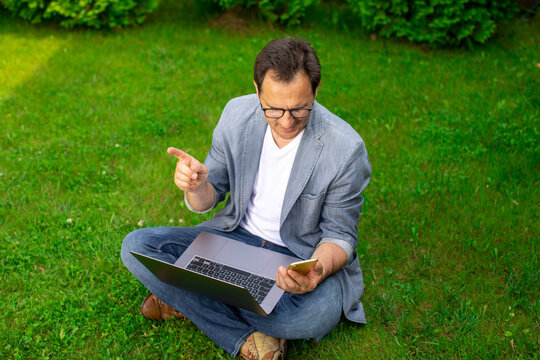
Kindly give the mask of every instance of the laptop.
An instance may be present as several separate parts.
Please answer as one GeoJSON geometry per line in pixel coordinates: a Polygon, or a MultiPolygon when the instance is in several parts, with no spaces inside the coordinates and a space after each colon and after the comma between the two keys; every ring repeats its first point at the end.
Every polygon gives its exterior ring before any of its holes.
{"type": "Polygon", "coordinates": [[[291,263],[301,259],[262,248],[249,245],[242,242],[219,235],[202,231],[179,258],[172,264],[131,251],[134,256],[159,279],[164,282],[172,285],[223,301],[228,304],[249,310],[261,315],[266,316],[271,313],[284,292],[275,283],[275,276],[280,265],[286,267],[291,263]]]}

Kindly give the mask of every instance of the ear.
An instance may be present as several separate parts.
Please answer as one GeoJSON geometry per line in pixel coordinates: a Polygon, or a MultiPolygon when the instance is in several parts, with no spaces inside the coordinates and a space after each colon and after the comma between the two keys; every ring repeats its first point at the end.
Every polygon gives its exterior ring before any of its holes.
{"type": "Polygon", "coordinates": [[[319,83],[316,88],[315,91],[314,97],[315,99],[318,93],[318,91],[320,84],[321,83],[319,83]]]}
{"type": "Polygon", "coordinates": [[[260,97],[259,90],[257,85],[255,81],[253,81],[254,87],[255,85],[256,92],[258,97],[260,97]]]}

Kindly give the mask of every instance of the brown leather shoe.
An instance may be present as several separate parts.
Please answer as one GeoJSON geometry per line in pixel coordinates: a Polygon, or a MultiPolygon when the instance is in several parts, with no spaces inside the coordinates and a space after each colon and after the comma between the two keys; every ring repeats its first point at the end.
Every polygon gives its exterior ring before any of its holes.
{"type": "Polygon", "coordinates": [[[150,293],[143,301],[141,305],[141,314],[145,317],[149,319],[156,320],[167,320],[171,318],[181,319],[185,319],[185,315],[184,315],[162,301],[160,300],[154,295],[150,293]]]}
{"type": "Polygon", "coordinates": [[[249,336],[241,347],[240,350],[240,356],[247,360],[281,360],[285,359],[286,351],[286,340],[269,336],[257,331],[249,336]]]}

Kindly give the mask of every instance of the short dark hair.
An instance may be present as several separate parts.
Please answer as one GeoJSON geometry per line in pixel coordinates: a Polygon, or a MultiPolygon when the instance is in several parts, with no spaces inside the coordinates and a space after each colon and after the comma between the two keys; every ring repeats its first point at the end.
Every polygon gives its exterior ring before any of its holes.
{"type": "Polygon", "coordinates": [[[321,68],[319,60],[314,50],[309,43],[301,40],[290,38],[283,38],[273,40],[262,49],[255,60],[254,71],[254,79],[260,93],[262,90],[262,83],[268,70],[273,70],[277,73],[275,80],[287,83],[293,80],[297,73],[304,72],[309,78],[314,95],[321,79],[321,68]]]}

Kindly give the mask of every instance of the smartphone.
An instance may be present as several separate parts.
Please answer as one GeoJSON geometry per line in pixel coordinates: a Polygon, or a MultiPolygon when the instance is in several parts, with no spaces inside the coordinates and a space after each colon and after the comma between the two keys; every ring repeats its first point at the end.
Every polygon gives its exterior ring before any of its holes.
{"type": "Polygon", "coordinates": [[[303,275],[307,274],[315,265],[317,263],[318,259],[309,259],[307,260],[291,263],[288,268],[289,269],[294,270],[302,274],[303,275]]]}

